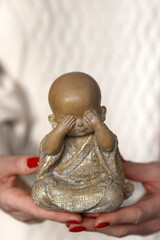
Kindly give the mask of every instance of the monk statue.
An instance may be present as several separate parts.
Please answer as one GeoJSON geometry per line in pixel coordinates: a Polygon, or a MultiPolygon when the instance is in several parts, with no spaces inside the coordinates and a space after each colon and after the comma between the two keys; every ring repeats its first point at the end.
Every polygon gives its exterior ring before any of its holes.
{"type": "Polygon", "coordinates": [[[101,94],[100,89],[96,81],[90,76],[84,73],[78,72],[72,72],[63,75],[56,79],[52,85],[49,92],[49,103],[53,113],[48,117],[53,129],[49,134],[45,136],[40,145],[40,159],[36,179],[32,188],[32,197],[35,203],[41,207],[50,210],[65,211],[81,213],[84,212],[96,213],[103,212],[109,212],[114,211],[120,207],[124,199],[128,198],[132,194],[133,188],[131,183],[125,181],[121,156],[118,149],[118,143],[117,138],[105,124],[106,107],[101,106],[101,94]]]}

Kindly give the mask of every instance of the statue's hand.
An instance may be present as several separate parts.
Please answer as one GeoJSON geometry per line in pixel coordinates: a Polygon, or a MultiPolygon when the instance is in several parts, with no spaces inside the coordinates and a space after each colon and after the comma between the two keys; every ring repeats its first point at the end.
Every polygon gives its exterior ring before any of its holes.
{"type": "Polygon", "coordinates": [[[60,131],[61,134],[65,135],[72,129],[74,125],[76,120],[74,116],[68,115],[67,115],[63,118],[64,119],[60,121],[57,126],[57,130],[60,131]]]}
{"type": "Polygon", "coordinates": [[[84,114],[84,118],[85,120],[88,124],[89,125],[95,130],[93,131],[97,131],[102,124],[103,126],[103,123],[99,117],[95,112],[90,111],[86,111],[84,114]]]}

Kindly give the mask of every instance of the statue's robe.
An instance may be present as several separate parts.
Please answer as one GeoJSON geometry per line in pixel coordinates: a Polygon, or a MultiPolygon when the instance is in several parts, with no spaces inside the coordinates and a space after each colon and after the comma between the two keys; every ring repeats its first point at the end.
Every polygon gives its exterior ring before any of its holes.
{"type": "Polygon", "coordinates": [[[114,149],[110,152],[106,152],[98,147],[95,134],[91,134],[82,138],[83,140],[82,144],[78,145],[73,137],[65,137],[64,142],[59,152],[55,155],[47,155],[43,147],[45,138],[42,141],[40,147],[40,160],[37,173],[37,177],[32,189],[32,196],[35,203],[44,208],[52,210],[58,210],[76,212],[108,212],[116,210],[121,204],[124,199],[130,195],[130,190],[128,191],[126,187],[123,169],[118,148],[118,142],[116,136],[114,149]]]}

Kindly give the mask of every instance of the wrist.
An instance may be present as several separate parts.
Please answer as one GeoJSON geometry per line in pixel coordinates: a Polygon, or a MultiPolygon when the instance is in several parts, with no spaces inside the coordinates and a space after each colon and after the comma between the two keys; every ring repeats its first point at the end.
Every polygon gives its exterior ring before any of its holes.
{"type": "Polygon", "coordinates": [[[105,126],[103,122],[101,122],[97,124],[94,126],[94,131],[97,132],[101,131],[105,126]]]}
{"type": "Polygon", "coordinates": [[[61,126],[60,126],[55,129],[56,133],[57,136],[61,138],[63,138],[67,133],[69,131],[61,126]]]}

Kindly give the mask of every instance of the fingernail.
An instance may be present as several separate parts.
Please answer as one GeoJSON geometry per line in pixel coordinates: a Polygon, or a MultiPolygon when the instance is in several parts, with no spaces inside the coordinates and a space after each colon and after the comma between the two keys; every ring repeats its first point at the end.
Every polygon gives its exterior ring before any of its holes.
{"type": "Polygon", "coordinates": [[[70,232],[78,232],[85,231],[87,229],[85,227],[81,226],[76,226],[74,227],[69,229],[70,232]]]}
{"type": "Polygon", "coordinates": [[[68,222],[71,224],[79,224],[81,222],[74,220],[72,220],[68,222]]]}
{"type": "Polygon", "coordinates": [[[27,162],[27,166],[30,168],[34,168],[38,166],[39,158],[40,157],[31,157],[33,158],[28,158],[27,162]]]}
{"type": "Polygon", "coordinates": [[[110,225],[110,223],[108,222],[101,222],[103,223],[99,223],[96,227],[97,228],[102,228],[110,225]]]}

